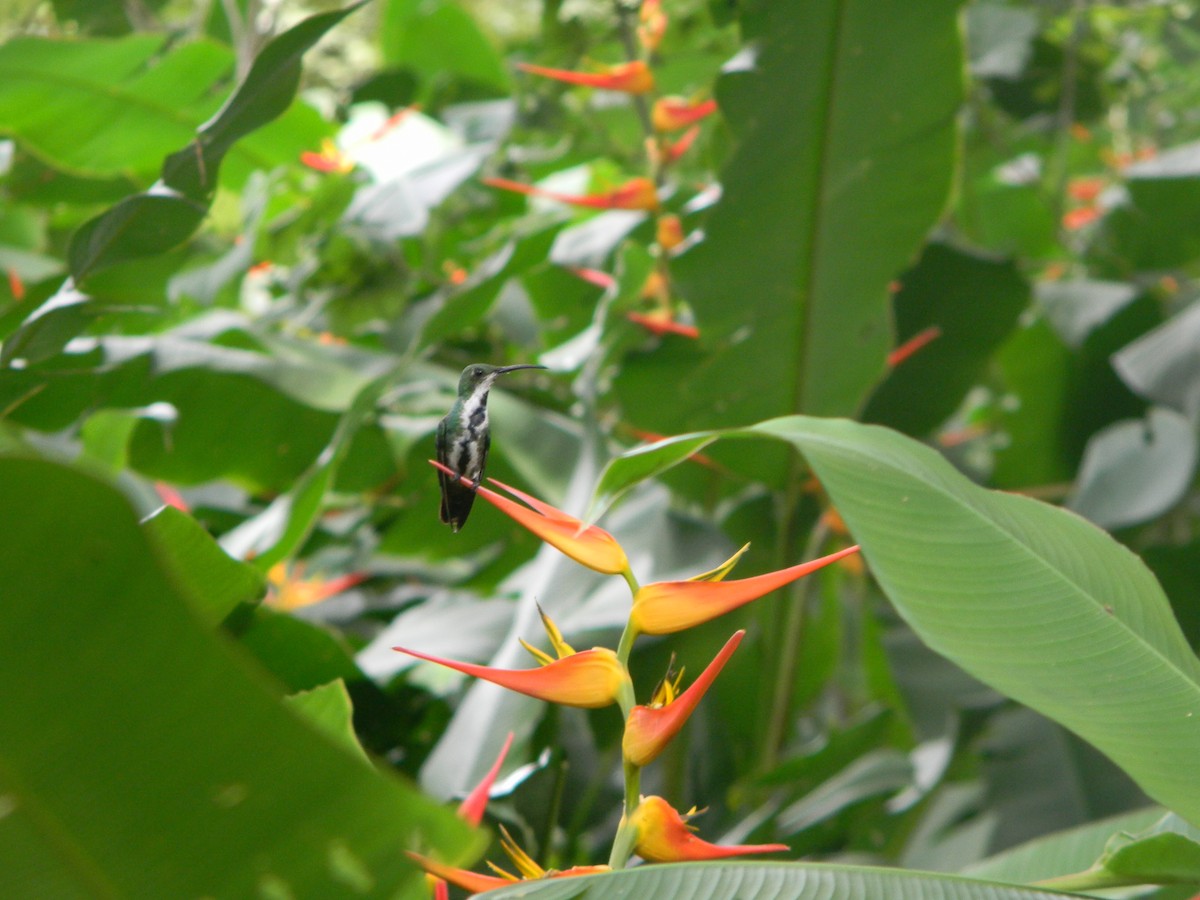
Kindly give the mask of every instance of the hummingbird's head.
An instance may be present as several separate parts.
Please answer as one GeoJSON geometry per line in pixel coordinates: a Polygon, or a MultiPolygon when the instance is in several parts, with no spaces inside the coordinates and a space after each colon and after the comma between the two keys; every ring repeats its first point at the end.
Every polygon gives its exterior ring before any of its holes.
{"type": "Polygon", "coordinates": [[[466,367],[461,374],[458,386],[458,394],[464,397],[469,396],[482,386],[489,388],[496,378],[503,374],[520,369],[542,369],[546,367],[537,365],[516,365],[500,367],[483,364],[473,364],[466,367]]]}

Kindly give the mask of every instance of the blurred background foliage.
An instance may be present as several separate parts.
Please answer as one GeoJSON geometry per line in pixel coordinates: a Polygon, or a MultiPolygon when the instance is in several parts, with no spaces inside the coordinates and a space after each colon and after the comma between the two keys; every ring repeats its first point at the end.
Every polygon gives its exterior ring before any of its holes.
{"type": "MultiPolygon", "coordinates": [[[[1200,14],[1190,2],[1039,0],[849,4],[845,24],[866,61],[825,41],[834,4],[667,0],[668,30],[653,58],[658,93],[719,100],[691,147],[659,175],[663,212],[592,211],[496,191],[480,179],[500,176],[570,193],[599,192],[650,172],[641,100],[532,78],[514,62],[578,68],[627,60],[637,10],[598,0],[507,3],[377,0],[342,16],[335,3],[5,0],[0,14],[0,450],[10,458],[65,463],[117,486],[142,519],[113,529],[113,542],[146,543],[177,594],[234,645],[239,675],[282,695],[344,685],[355,737],[374,759],[444,800],[461,793],[488,767],[507,730],[519,737],[491,811],[547,866],[604,859],[620,801],[616,717],[500,698],[389,651],[396,642],[457,658],[512,664],[515,638],[536,636],[530,603],[538,599],[576,645],[613,644],[628,601],[484,507],[457,536],[438,524],[432,436],[464,364],[540,362],[548,371],[511,377],[493,394],[491,474],[581,515],[605,460],[656,435],[737,425],[792,412],[861,417],[930,443],[979,483],[1060,503],[1111,531],[1157,574],[1193,647],[1200,646],[1197,432],[1200,404],[1200,14]],[[665,214],[679,215],[687,239],[669,250],[655,227],[665,214]],[[921,335],[932,340],[902,361],[888,352],[921,335]]],[[[787,841],[797,855],[957,872],[1029,839],[1146,806],[1146,798],[1113,764],[1062,728],[977,683],[918,642],[861,572],[846,571],[670,641],[640,643],[632,663],[648,691],[674,654],[696,672],[738,623],[751,629],[744,646],[645,788],[708,807],[705,835],[787,841]]],[[[637,489],[605,519],[644,580],[688,576],[752,541],[742,570],[753,575],[848,541],[804,464],[775,443],[728,442],[637,489]]],[[[54,570],[103,519],[82,509],[89,491],[49,468],[8,482],[13,535],[0,582],[54,570]],[[18,524],[40,508],[45,534],[18,524]]],[[[59,597],[21,627],[53,669],[65,651],[56,642],[129,605],[118,578],[86,604],[59,597]]],[[[118,649],[143,684],[170,633],[149,628],[118,649]]],[[[6,662],[6,695],[36,675],[6,662]]],[[[106,701],[137,706],[136,685],[106,701]]]]}

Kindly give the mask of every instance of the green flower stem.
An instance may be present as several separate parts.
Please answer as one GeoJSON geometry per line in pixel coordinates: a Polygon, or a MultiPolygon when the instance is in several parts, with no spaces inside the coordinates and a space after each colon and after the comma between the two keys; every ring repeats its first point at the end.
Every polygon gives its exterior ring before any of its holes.
{"type": "Polygon", "coordinates": [[[623,815],[614,840],[609,860],[610,867],[614,869],[624,868],[633,852],[637,841],[637,831],[630,823],[632,814],[640,801],[640,768],[626,760],[624,764],[625,794],[623,815]]]}
{"type": "MultiPolygon", "coordinates": [[[[620,639],[616,653],[619,661],[628,671],[628,662],[637,633],[632,624],[632,620],[628,620],[620,639]]],[[[640,585],[631,570],[627,567],[622,574],[630,588],[631,594],[635,597],[640,589],[640,585]]]]}

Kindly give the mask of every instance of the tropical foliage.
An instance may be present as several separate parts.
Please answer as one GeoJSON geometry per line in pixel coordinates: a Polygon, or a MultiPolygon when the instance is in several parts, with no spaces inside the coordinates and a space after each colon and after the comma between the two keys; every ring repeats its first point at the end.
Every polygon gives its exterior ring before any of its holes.
{"type": "Polygon", "coordinates": [[[1188,898],[1200,891],[1200,543],[1197,481],[1200,387],[1200,14],[1188,2],[1075,0],[545,0],[540,4],[391,0],[358,3],[17,0],[0,8],[0,887],[3,897],[388,897],[498,888],[494,896],[1047,897],[1124,889],[1123,896],[1188,898]],[[544,365],[508,377],[492,391],[490,475],[461,534],[440,524],[434,436],[465,365],[544,365]],[[506,852],[516,874],[482,874],[506,852]]]}

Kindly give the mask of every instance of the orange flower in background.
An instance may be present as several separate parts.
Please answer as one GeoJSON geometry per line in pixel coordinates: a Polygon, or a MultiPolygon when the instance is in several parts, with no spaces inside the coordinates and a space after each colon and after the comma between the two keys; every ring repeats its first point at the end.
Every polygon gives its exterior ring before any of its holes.
{"type": "Polygon", "coordinates": [[[573,877],[611,871],[608,865],[578,866],[560,871],[543,869],[518,846],[506,829],[501,826],[501,845],[520,875],[514,875],[488,862],[489,867],[498,875],[486,875],[446,865],[412,852],[406,855],[430,875],[444,880],[473,894],[508,886],[521,881],[573,877]]]}
{"type": "Polygon", "coordinates": [[[645,766],[656,758],[683,726],[736,648],[746,633],[739,629],[726,643],[722,649],[686,691],[678,694],[678,687],[682,678],[683,670],[673,679],[668,675],[661,684],[650,704],[635,706],[627,718],[622,745],[624,758],[636,766],[645,766]]]}
{"type": "Polygon", "coordinates": [[[1067,186],[1067,192],[1069,197],[1074,200],[1085,203],[1089,203],[1095,200],[1103,191],[1106,185],[1106,179],[1099,177],[1083,177],[1070,180],[1067,186]]]}
{"type": "Polygon", "coordinates": [[[514,734],[510,731],[493,765],[476,786],[462,801],[457,811],[459,817],[470,824],[476,826],[480,824],[487,805],[491,789],[498,775],[514,739],[514,734]]]}
{"type": "Polygon", "coordinates": [[[657,140],[651,137],[647,142],[647,151],[650,158],[658,164],[663,165],[671,163],[677,160],[687,152],[701,133],[701,126],[695,124],[673,143],[663,145],[657,140]]]}
{"type": "Polygon", "coordinates": [[[601,708],[616,702],[619,695],[628,688],[628,677],[613,651],[607,648],[593,648],[553,661],[534,669],[502,669],[448,659],[397,646],[392,649],[420,659],[435,663],[523,694],[552,703],[583,708],[601,708]]]}
{"type": "MultiPolygon", "coordinates": [[[[581,521],[533,497],[494,479],[487,480],[529,505],[523,506],[482,486],[477,487],[467,478],[461,478],[461,483],[470,488],[475,487],[478,495],[541,539],[581,564],[604,574],[622,574],[629,570],[628,558],[620,545],[609,533],[595,525],[584,527],[581,521]]],[[[431,465],[452,476],[457,474],[435,461],[430,460],[431,465]]]]}
{"type": "Polygon", "coordinates": [[[333,141],[327,138],[322,140],[320,152],[305,151],[301,153],[300,160],[305,166],[321,172],[332,173],[348,173],[354,169],[355,163],[339,149],[333,141]]]}
{"type": "Polygon", "coordinates": [[[604,67],[595,72],[582,72],[545,67],[527,63],[518,63],[518,68],[527,73],[537,75],[572,84],[637,95],[648,93],[655,88],[654,78],[648,65],[643,61],[638,60],[604,67]]]}
{"type": "Polygon", "coordinates": [[[543,197],[570,205],[599,209],[617,209],[651,211],[658,210],[657,191],[651,179],[640,177],[632,179],[610,191],[592,194],[574,195],[549,190],[503,178],[490,177],[483,179],[483,183],[491,187],[532,196],[543,197]]]}
{"type": "Polygon", "coordinates": [[[25,298],[26,292],[25,285],[19,274],[15,268],[9,267],[7,273],[10,291],[15,301],[21,301],[25,298]]]}
{"type": "Polygon", "coordinates": [[[582,267],[576,267],[567,269],[573,274],[587,282],[603,289],[608,290],[616,285],[616,280],[612,275],[597,269],[582,267]]]}
{"type": "Polygon", "coordinates": [[[1098,219],[1102,215],[1102,211],[1096,206],[1085,206],[1066,212],[1062,218],[1062,226],[1068,230],[1078,230],[1098,219]]]}
{"type": "Polygon", "coordinates": [[[668,334],[674,334],[691,339],[699,339],[699,329],[694,325],[680,322],[674,318],[673,313],[669,310],[664,309],[645,313],[630,312],[626,314],[626,318],[655,335],[662,336],[668,334]]]}
{"type": "Polygon", "coordinates": [[[669,252],[684,242],[684,232],[682,223],[678,215],[668,214],[659,217],[656,223],[656,241],[663,250],[669,252]]]}
{"type": "Polygon", "coordinates": [[[784,844],[770,844],[722,846],[713,844],[698,838],[687,821],[701,813],[694,808],[682,815],[670,806],[663,798],[656,796],[642,797],[638,806],[630,817],[630,824],[637,832],[635,852],[649,862],[671,862],[718,859],[754,854],[784,851],[790,849],[784,844]]]}
{"type": "Polygon", "coordinates": [[[643,0],[639,12],[639,24],[637,28],[637,37],[644,49],[652,53],[658,49],[665,34],[668,24],[668,19],[661,5],[661,0],[643,0]]]}
{"type": "Polygon", "coordinates": [[[717,107],[716,101],[712,99],[698,102],[693,102],[678,96],[668,96],[655,101],[651,111],[651,121],[656,131],[663,132],[675,131],[693,124],[716,111],[717,107]]]}
{"type": "Polygon", "coordinates": [[[290,611],[310,606],[336,595],[366,580],[370,576],[364,572],[351,573],[330,579],[318,576],[304,578],[304,563],[296,563],[289,571],[285,563],[280,562],[271,567],[267,575],[269,591],[265,604],[275,608],[290,611]]]}
{"type": "Polygon", "coordinates": [[[855,545],[820,558],[785,569],[745,579],[730,581],[683,581],[654,583],[640,588],[634,598],[630,622],[640,633],[654,635],[673,633],[701,624],[740,607],[823,567],[858,551],[859,547],[855,545]]]}
{"type": "Polygon", "coordinates": [[[935,325],[922,330],[908,340],[892,350],[888,355],[887,361],[888,366],[895,367],[919,351],[931,342],[941,336],[942,332],[940,327],[935,325]]]}

